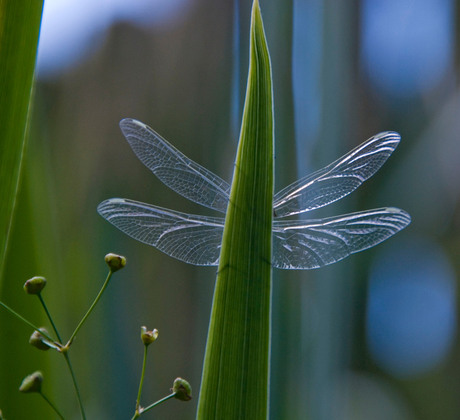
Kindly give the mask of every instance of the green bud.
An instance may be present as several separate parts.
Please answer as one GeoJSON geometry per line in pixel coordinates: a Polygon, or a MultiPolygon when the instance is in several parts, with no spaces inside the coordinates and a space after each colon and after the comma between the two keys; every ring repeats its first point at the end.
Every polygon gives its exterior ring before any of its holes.
{"type": "Polygon", "coordinates": [[[176,378],[173,385],[172,391],[173,391],[175,395],[174,397],[182,401],[188,401],[192,399],[192,390],[190,384],[185,380],[181,378],[176,378]]]}
{"type": "Polygon", "coordinates": [[[22,382],[20,388],[19,386],[19,391],[24,393],[41,392],[41,384],[43,380],[43,374],[39,371],[37,371],[27,376],[22,382]]]}
{"type": "MultiPolygon", "coordinates": [[[[43,350],[45,351],[50,349],[51,348],[48,344],[47,345],[48,341],[39,331],[35,330],[32,334],[29,339],[29,344],[30,344],[38,349],[43,350]]],[[[39,330],[43,332],[48,335],[49,335],[48,331],[44,328],[40,328],[39,330]]]]}
{"type": "Polygon", "coordinates": [[[152,343],[157,339],[158,335],[158,330],[154,329],[152,331],[148,331],[146,326],[142,326],[141,329],[141,338],[142,342],[146,345],[148,345],[152,343]]]}
{"type": "Polygon", "coordinates": [[[24,289],[26,293],[31,294],[38,294],[43,290],[46,285],[46,280],[44,277],[36,276],[26,281],[24,285],[24,289]]]}
{"type": "Polygon", "coordinates": [[[105,256],[105,260],[111,271],[114,272],[119,270],[123,268],[126,264],[126,258],[123,256],[111,253],[110,253],[105,256]]]}

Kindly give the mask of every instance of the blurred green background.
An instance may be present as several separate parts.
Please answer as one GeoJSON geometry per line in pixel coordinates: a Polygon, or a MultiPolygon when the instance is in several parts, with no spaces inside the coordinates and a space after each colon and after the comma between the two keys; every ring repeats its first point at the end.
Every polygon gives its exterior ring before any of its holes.
{"type": "MultiPolygon", "coordinates": [[[[382,170],[349,197],[306,217],[320,217],[377,207],[398,206],[411,213],[413,221],[409,228],[382,245],[324,269],[301,272],[274,271],[271,419],[459,419],[460,366],[457,332],[457,286],[459,271],[460,114],[457,3],[450,0],[390,1],[260,0],[272,61],[274,80],[276,143],[276,190],[331,162],[380,130],[397,130],[402,136],[401,145],[382,170]]],[[[89,419],[127,419],[133,415],[143,351],[139,336],[141,325],[160,330],[159,339],[151,346],[142,401],[145,406],[167,394],[176,376],[187,378],[195,393],[190,404],[172,400],[144,417],[164,419],[194,419],[216,269],[189,266],[123,235],[95,213],[98,202],[111,197],[125,197],[185,212],[211,215],[211,211],[189,202],[160,183],[135,157],[117,126],[120,119],[131,116],[151,126],[188,156],[227,180],[231,179],[247,72],[247,54],[250,1],[179,0],[131,3],[50,1],[45,6],[32,122],[17,211],[1,291],[1,299],[39,324],[47,324],[37,302],[22,292],[23,282],[34,275],[44,275],[49,283],[43,294],[63,336],[68,337],[98,291],[107,272],[103,257],[110,251],[127,256],[128,266],[115,275],[106,295],[74,343],[71,354],[89,419]]],[[[64,362],[55,352],[39,352],[27,344],[31,330],[0,310],[0,408],[7,419],[54,418],[39,396],[20,394],[17,389],[23,377],[39,368],[45,374],[44,390],[69,418],[79,418],[78,408],[64,362]]]]}

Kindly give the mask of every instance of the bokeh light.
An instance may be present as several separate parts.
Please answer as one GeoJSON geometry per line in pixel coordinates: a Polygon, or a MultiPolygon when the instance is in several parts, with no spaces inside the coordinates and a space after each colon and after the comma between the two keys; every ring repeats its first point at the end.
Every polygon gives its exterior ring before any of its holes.
{"type": "Polygon", "coordinates": [[[440,363],[449,352],[454,337],[456,325],[455,278],[454,272],[442,249],[433,242],[419,238],[403,240],[401,239],[384,248],[377,257],[371,270],[367,314],[367,336],[369,348],[373,358],[380,367],[397,377],[406,377],[428,371],[440,363]]]}
{"type": "Polygon", "coordinates": [[[362,65],[372,85],[382,94],[399,97],[411,97],[433,87],[442,77],[451,64],[452,60],[454,37],[454,23],[453,2],[449,0],[390,0],[383,1],[377,0],[365,0],[363,4],[362,23],[362,38],[361,53],[362,65]]]}

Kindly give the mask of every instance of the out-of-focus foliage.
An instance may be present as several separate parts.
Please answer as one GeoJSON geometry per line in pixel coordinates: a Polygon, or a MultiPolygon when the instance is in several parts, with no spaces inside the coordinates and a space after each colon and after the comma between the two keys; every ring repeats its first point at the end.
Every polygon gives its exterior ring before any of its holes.
{"type": "MultiPolygon", "coordinates": [[[[276,143],[276,189],[328,163],[377,132],[394,129],[402,135],[401,144],[382,170],[351,196],[327,210],[337,213],[387,205],[402,207],[412,215],[412,226],[383,245],[322,270],[291,274],[281,273],[275,278],[271,410],[273,418],[350,419],[457,419],[460,415],[457,398],[460,385],[456,313],[458,304],[455,294],[459,273],[459,123],[458,58],[454,54],[459,22],[449,1],[387,1],[365,0],[356,2],[260,0],[273,65],[276,143]],[[429,57],[431,44],[423,41],[428,33],[435,46],[437,39],[449,40],[446,55],[428,84],[414,80],[399,93],[393,78],[407,77],[406,68],[429,57]],[[444,349],[427,357],[427,346],[419,353],[410,336],[425,344],[443,339],[444,349]],[[370,52],[387,55],[389,74],[382,79],[370,52]],[[394,371],[394,366],[413,360],[430,360],[423,369],[394,371]],[[423,6],[439,19],[423,21],[423,6]],[[384,357],[374,349],[377,342],[389,351],[384,357]],[[424,53],[419,61],[403,52],[424,53]],[[441,29],[428,25],[446,21],[441,29]],[[385,38],[395,41],[383,49],[385,38]],[[384,321],[385,331],[374,320],[384,321]]],[[[99,41],[101,46],[66,72],[39,82],[24,181],[7,267],[5,296],[32,318],[39,310],[20,289],[25,280],[37,274],[47,277],[48,284],[44,294],[64,337],[70,334],[105,277],[104,255],[109,251],[126,255],[129,264],[116,276],[103,300],[75,341],[71,354],[90,418],[128,418],[133,411],[142,354],[137,334],[142,324],[159,330],[160,336],[150,348],[148,372],[143,394],[144,404],[166,394],[174,377],[183,376],[198,391],[216,270],[185,265],[120,234],[96,214],[96,205],[105,198],[121,196],[198,214],[203,210],[164,187],[133,155],[117,126],[122,117],[132,117],[147,123],[194,160],[230,181],[237,139],[232,114],[232,94],[241,100],[247,69],[249,6],[238,0],[239,19],[234,17],[234,2],[192,1],[178,19],[150,27],[118,22],[99,41]],[[239,76],[233,70],[234,21],[239,21],[237,48],[239,76]]],[[[29,330],[0,311],[1,343],[9,342],[1,360],[2,366],[20,366],[1,377],[0,407],[7,418],[24,418],[28,406],[39,406],[42,402],[16,392],[23,376],[39,368],[45,373],[44,389],[71,414],[79,413],[62,361],[50,352],[45,355],[27,347],[29,330]]],[[[196,392],[190,404],[171,401],[155,411],[158,418],[195,418],[196,392]]]]}
{"type": "Polygon", "coordinates": [[[0,125],[0,233],[0,287],[4,266],[4,261],[10,235],[20,176],[22,160],[26,137],[30,101],[32,97],[32,86],[43,2],[39,1],[27,1],[23,3],[13,1],[4,0],[0,2],[0,125]]]}
{"type": "MultiPolygon", "coordinates": [[[[15,296],[10,300],[9,289],[14,282],[5,269],[4,263],[9,251],[10,259],[23,266],[26,261],[33,264],[33,258],[28,252],[32,239],[27,239],[28,244],[18,252],[11,245],[11,235],[14,219],[14,211],[16,207],[30,111],[37,45],[43,4],[43,1],[27,1],[1,0],[0,5],[0,298],[12,304],[20,301],[15,296]]],[[[27,348],[14,349],[10,344],[18,333],[25,333],[24,342],[28,341],[27,329],[22,327],[19,322],[3,312],[0,316],[0,396],[0,408],[5,416],[12,418],[9,403],[10,395],[18,392],[18,388],[23,377],[34,369],[27,358],[27,348]]],[[[23,408],[22,412],[27,418],[33,414],[39,417],[45,414],[40,407],[33,409],[29,406],[23,408]]],[[[24,297],[20,286],[17,291],[17,295],[24,297]]]]}

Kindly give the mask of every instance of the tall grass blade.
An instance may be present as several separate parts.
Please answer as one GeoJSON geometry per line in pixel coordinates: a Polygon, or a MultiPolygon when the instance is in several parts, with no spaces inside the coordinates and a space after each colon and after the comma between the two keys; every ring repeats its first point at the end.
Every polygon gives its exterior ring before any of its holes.
{"type": "Polygon", "coordinates": [[[259,420],[268,418],[269,359],[271,298],[271,241],[273,186],[273,113],[271,67],[258,1],[253,2],[250,35],[250,62],[246,96],[238,149],[225,225],[206,351],[197,419],[244,419],[259,420]]]}
{"type": "Polygon", "coordinates": [[[0,283],[4,267],[4,263],[10,234],[21,171],[21,167],[26,141],[27,126],[31,97],[38,39],[43,5],[43,1],[37,0],[22,1],[12,0],[0,0],[0,148],[0,283]]]}

